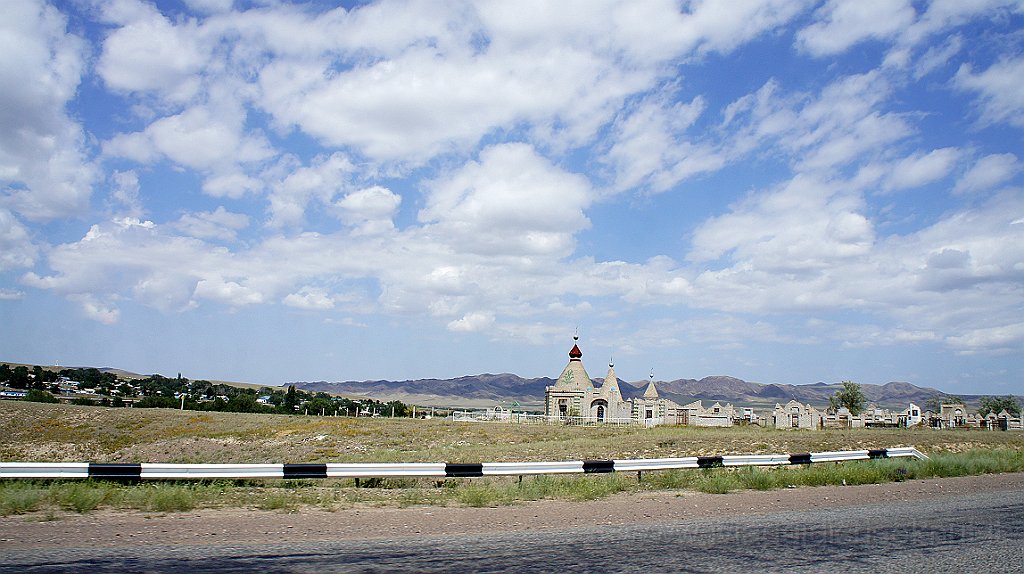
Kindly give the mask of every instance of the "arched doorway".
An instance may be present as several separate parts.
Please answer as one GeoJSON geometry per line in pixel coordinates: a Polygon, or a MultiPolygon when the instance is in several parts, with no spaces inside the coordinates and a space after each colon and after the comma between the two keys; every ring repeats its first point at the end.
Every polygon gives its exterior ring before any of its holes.
{"type": "Polygon", "coordinates": [[[591,409],[592,416],[599,422],[604,422],[607,414],[607,402],[601,398],[592,402],[591,409]]]}

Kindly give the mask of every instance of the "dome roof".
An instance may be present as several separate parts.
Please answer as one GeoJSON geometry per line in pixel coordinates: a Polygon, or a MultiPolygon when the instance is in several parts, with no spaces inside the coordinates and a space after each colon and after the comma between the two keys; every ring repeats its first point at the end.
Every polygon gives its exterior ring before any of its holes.
{"type": "MultiPolygon", "coordinates": [[[[562,391],[578,391],[593,390],[593,384],[583,365],[581,358],[583,353],[575,343],[569,353],[569,362],[555,383],[555,389],[562,391]]],[[[574,341],[578,341],[578,337],[574,337],[574,341]]]]}
{"type": "Polygon", "coordinates": [[[582,356],[582,353],[577,344],[574,344],[573,348],[569,351],[569,356],[571,360],[580,360],[582,356]]]}

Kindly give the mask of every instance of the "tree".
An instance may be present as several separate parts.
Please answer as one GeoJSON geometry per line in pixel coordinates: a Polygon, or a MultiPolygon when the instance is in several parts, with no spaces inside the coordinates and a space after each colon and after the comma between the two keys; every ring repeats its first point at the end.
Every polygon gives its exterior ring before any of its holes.
{"type": "Polygon", "coordinates": [[[180,408],[180,402],[176,399],[172,397],[154,395],[143,397],[140,401],[135,402],[134,405],[137,408],[180,408]]]}
{"type": "Polygon", "coordinates": [[[941,409],[942,404],[955,404],[966,405],[965,401],[960,397],[954,395],[950,395],[942,393],[938,393],[931,396],[925,403],[924,408],[937,414],[941,409]]]}
{"type": "Polygon", "coordinates": [[[29,387],[30,380],[29,377],[29,369],[25,366],[16,366],[13,370],[8,383],[10,387],[25,389],[29,387]]]}
{"type": "Polygon", "coordinates": [[[389,416],[400,417],[405,417],[409,411],[408,407],[403,402],[396,400],[388,402],[385,406],[386,408],[386,412],[389,416]]]}
{"type": "Polygon", "coordinates": [[[48,392],[36,389],[30,389],[24,399],[25,401],[47,403],[58,403],[59,401],[55,396],[48,392]]]}
{"type": "Polygon", "coordinates": [[[837,391],[829,398],[831,410],[837,410],[845,406],[850,412],[854,416],[859,414],[864,410],[866,399],[861,389],[861,386],[851,381],[842,381],[843,388],[837,391]]]}
{"type": "Polygon", "coordinates": [[[32,368],[32,388],[40,390],[45,390],[45,374],[43,370],[40,366],[37,365],[32,368]]]}
{"type": "Polygon", "coordinates": [[[227,412],[251,413],[262,412],[262,405],[257,403],[255,395],[247,394],[239,394],[230,398],[224,409],[227,412]]]}
{"type": "Polygon", "coordinates": [[[333,414],[336,408],[334,402],[326,397],[316,396],[304,405],[309,414],[317,415],[326,414],[333,414]]]}
{"type": "Polygon", "coordinates": [[[1021,407],[1019,402],[1015,396],[1007,395],[1002,397],[988,396],[981,397],[979,412],[982,416],[986,416],[991,413],[997,414],[1004,410],[1014,416],[1019,416],[1021,411],[1021,407]]]}
{"type": "Polygon", "coordinates": [[[293,414],[298,404],[298,399],[296,395],[296,390],[294,385],[289,385],[282,410],[287,414],[293,414]]]}

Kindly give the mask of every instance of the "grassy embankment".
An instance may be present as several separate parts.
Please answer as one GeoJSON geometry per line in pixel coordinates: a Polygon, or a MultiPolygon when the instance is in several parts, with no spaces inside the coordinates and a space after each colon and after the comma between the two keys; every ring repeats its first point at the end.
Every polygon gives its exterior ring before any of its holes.
{"type": "Polygon", "coordinates": [[[894,429],[827,431],[780,431],[751,428],[714,429],[666,427],[652,429],[601,427],[532,426],[397,419],[363,419],[191,412],[157,409],[111,409],[3,401],[0,405],[0,461],[244,463],[315,462],[479,462],[646,458],[722,454],[789,453],[891,447],[913,445],[932,458],[926,461],[899,459],[790,467],[664,471],[644,473],[641,483],[634,474],[527,477],[520,483],[516,477],[436,481],[427,479],[369,479],[356,489],[352,480],[276,481],[152,482],[128,485],[95,481],[0,481],[0,514],[80,512],[109,508],[164,512],[223,507],[244,507],[293,510],[309,506],[335,511],[361,505],[409,506],[422,504],[487,506],[550,498],[583,500],[646,489],[685,489],[719,493],[740,489],[772,489],[793,485],[860,484],[919,478],[1024,471],[1024,433],[919,429],[894,429]]]}

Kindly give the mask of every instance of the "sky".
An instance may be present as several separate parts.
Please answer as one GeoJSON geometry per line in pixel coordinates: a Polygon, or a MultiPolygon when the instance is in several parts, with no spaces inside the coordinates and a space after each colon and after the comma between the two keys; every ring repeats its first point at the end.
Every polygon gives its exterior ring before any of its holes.
{"type": "Polygon", "coordinates": [[[350,4],[261,1],[4,0],[0,42],[0,361],[116,368],[138,372],[280,385],[291,381],[444,378],[483,373],[557,377],[577,333],[589,372],[599,378],[610,360],[624,381],[728,375],[760,383],[907,382],[962,394],[1022,393],[1024,383],[1024,2],[999,0],[722,1],[385,1],[350,4]]]}

